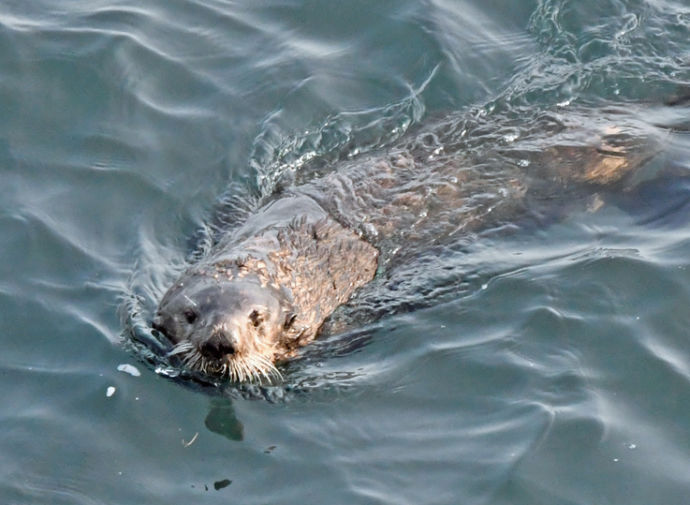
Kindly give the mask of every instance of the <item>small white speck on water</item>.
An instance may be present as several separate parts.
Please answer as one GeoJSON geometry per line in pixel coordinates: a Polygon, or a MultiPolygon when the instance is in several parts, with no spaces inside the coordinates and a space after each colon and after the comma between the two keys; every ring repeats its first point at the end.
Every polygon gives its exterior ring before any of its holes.
{"type": "Polygon", "coordinates": [[[570,105],[572,101],[571,99],[566,99],[568,100],[565,100],[556,104],[558,108],[559,107],[566,107],[570,105]]]}
{"type": "Polygon", "coordinates": [[[139,370],[135,367],[133,365],[127,364],[122,364],[118,365],[117,370],[135,377],[139,377],[141,374],[139,370]]]}
{"type": "Polygon", "coordinates": [[[200,433],[196,432],[190,441],[186,442],[183,438],[182,443],[184,447],[188,447],[192,445],[197,439],[200,433]]]}
{"type": "Polygon", "coordinates": [[[482,290],[486,290],[488,288],[488,284],[484,283],[486,284],[482,284],[481,288],[482,290]]]}
{"type": "Polygon", "coordinates": [[[619,462],[619,458],[613,458],[614,463],[615,462],[619,462]]]}
{"type": "Polygon", "coordinates": [[[112,397],[116,391],[116,388],[112,386],[109,386],[106,391],[106,397],[112,397]]]}
{"type": "Polygon", "coordinates": [[[442,328],[446,328],[446,325],[441,324],[443,325],[439,326],[442,328]]]}
{"type": "Polygon", "coordinates": [[[528,167],[530,164],[529,160],[524,159],[521,159],[517,160],[517,165],[523,168],[528,167]]]}
{"type": "Polygon", "coordinates": [[[637,447],[637,445],[633,443],[632,443],[628,445],[628,448],[632,450],[636,449],[637,447]]]}
{"type": "Polygon", "coordinates": [[[518,139],[518,135],[514,133],[512,134],[508,134],[504,135],[504,139],[507,143],[511,143],[518,139]]]}

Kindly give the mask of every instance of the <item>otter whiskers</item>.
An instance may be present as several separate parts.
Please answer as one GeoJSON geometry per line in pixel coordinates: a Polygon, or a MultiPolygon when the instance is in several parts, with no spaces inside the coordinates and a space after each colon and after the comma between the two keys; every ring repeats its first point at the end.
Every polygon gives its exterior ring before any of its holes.
{"type": "Polygon", "coordinates": [[[188,341],[184,341],[175,345],[167,354],[168,357],[178,356],[185,368],[207,374],[215,374],[222,377],[226,377],[235,382],[243,382],[249,380],[261,383],[265,380],[270,383],[273,379],[281,381],[283,377],[270,358],[261,354],[237,355],[227,357],[223,360],[212,360],[202,355],[198,348],[188,341]]]}

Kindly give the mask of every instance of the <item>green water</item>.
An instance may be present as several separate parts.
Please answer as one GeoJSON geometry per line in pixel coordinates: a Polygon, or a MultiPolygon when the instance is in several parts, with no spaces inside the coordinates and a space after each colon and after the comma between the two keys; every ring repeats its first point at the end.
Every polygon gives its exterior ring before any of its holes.
{"type": "Polygon", "coordinates": [[[690,495],[690,185],[690,106],[663,107],[662,102],[690,89],[690,7],[682,0],[294,1],[159,0],[155,1],[5,0],[0,6],[0,374],[0,502],[10,504],[186,504],[194,503],[445,504],[686,504],[690,495]],[[283,369],[286,380],[280,387],[219,390],[177,380],[174,372],[155,359],[155,342],[146,340],[146,324],[162,292],[203,242],[235,215],[227,208],[249,207],[283,181],[301,180],[338,168],[336,160],[385,147],[448,113],[490,119],[499,111],[555,111],[566,117],[570,108],[648,105],[643,121],[674,127],[651,168],[670,169],[671,177],[644,185],[595,212],[578,212],[509,234],[480,235],[439,257],[409,262],[388,286],[380,283],[342,310],[348,330],[324,338],[283,369]],[[371,300],[381,300],[375,318],[359,316],[371,300]]]}

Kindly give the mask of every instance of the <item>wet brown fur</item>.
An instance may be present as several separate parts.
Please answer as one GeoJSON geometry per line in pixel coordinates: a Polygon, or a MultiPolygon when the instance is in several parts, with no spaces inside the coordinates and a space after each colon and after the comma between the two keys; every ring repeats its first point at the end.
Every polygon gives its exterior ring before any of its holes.
{"type": "MultiPolygon", "coordinates": [[[[413,240],[426,241],[425,229],[449,236],[478,229],[490,222],[509,218],[521,210],[534,187],[557,193],[559,187],[578,185],[596,189],[618,184],[655,153],[659,145],[646,136],[621,135],[616,127],[607,126],[597,131],[582,130],[574,143],[569,136],[559,137],[567,127],[526,148],[507,149],[501,160],[519,157],[526,160],[527,169],[505,163],[490,177],[479,169],[465,169],[474,162],[456,151],[448,154],[437,148],[432,156],[412,148],[392,149],[386,157],[366,157],[326,176],[288,191],[263,208],[241,228],[222,240],[209,256],[183,274],[161,301],[156,324],[177,346],[171,354],[181,355],[186,366],[208,373],[226,375],[235,380],[259,379],[278,374],[272,363],[292,356],[297,348],[313,341],[325,319],[340,305],[348,301],[355,290],[372,280],[377,270],[380,248],[386,249],[389,258],[413,240]],[[260,285],[266,294],[266,305],[278,302],[282,319],[260,325],[241,323],[232,335],[236,342],[232,353],[215,360],[201,356],[198,351],[213,334],[208,328],[186,334],[184,321],[170,311],[184,309],[180,296],[192,279],[203,279],[200,286],[216,286],[220,294],[226,288],[260,285]],[[488,190],[492,190],[485,199],[474,196],[488,190]],[[428,173],[423,172],[432,159],[434,168],[428,173]],[[580,142],[581,136],[589,136],[590,142],[580,142]]],[[[222,304],[206,312],[224,311],[222,304]]]]}

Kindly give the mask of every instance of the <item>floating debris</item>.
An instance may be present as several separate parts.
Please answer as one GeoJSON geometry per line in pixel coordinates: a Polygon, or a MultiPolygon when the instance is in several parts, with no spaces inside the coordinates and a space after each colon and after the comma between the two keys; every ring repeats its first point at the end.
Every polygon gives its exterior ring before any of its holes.
{"type": "Polygon", "coordinates": [[[139,370],[135,367],[131,365],[127,364],[120,364],[117,368],[117,370],[135,377],[139,377],[141,374],[139,370]]]}
{"type": "Polygon", "coordinates": [[[184,447],[188,447],[192,445],[196,440],[198,438],[199,434],[197,431],[195,434],[189,442],[186,442],[183,438],[182,443],[184,447]]]}
{"type": "Polygon", "coordinates": [[[214,484],[214,488],[216,491],[224,488],[228,486],[232,483],[232,481],[228,479],[224,479],[213,483],[214,484]]]}

